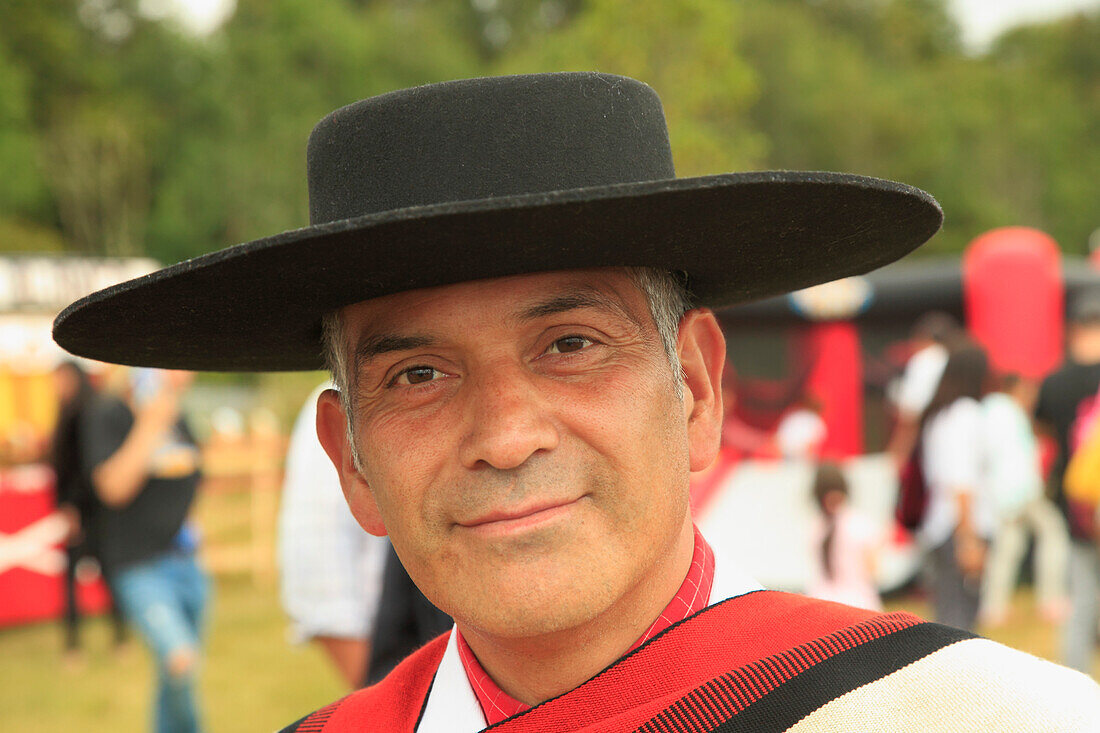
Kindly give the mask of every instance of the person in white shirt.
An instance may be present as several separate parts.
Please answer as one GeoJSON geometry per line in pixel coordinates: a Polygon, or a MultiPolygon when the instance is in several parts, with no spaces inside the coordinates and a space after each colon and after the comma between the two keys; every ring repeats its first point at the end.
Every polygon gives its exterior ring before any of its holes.
{"type": "Polygon", "coordinates": [[[951,350],[938,387],[921,420],[922,466],[929,493],[928,505],[917,535],[920,542],[928,550],[933,577],[932,590],[935,621],[964,629],[973,629],[977,617],[981,579],[987,548],[995,524],[993,508],[983,477],[984,463],[981,398],[989,375],[987,356],[979,346],[968,341],[951,350]]]}
{"type": "Polygon", "coordinates": [[[997,513],[997,526],[992,543],[982,590],[981,617],[985,623],[996,626],[1007,622],[1010,598],[1027,546],[1028,533],[1034,534],[1036,540],[1035,577],[1040,612],[1049,621],[1061,621],[1068,609],[1066,594],[1066,573],[1069,551],[1068,530],[1059,510],[1045,494],[1037,440],[1029,417],[1037,395],[1037,385],[1016,375],[1005,375],[1000,380],[1000,391],[991,392],[982,400],[984,452],[986,457],[986,479],[997,513]]]}
{"type": "Polygon", "coordinates": [[[948,345],[960,332],[958,324],[950,315],[940,312],[931,312],[921,317],[913,327],[910,339],[914,349],[897,384],[894,400],[897,411],[897,420],[887,450],[893,457],[899,469],[905,465],[914,450],[919,432],[921,418],[936,392],[948,357],[948,345]]]}
{"type": "Polygon", "coordinates": [[[350,689],[363,683],[382,591],[382,577],[389,541],[366,533],[351,514],[341,490],[339,476],[319,442],[315,428],[317,397],[333,384],[325,382],[309,395],[295,422],[289,444],[278,526],[278,551],[282,606],[292,621],[295,640],[312,640],[321,646],[350,689]]]}

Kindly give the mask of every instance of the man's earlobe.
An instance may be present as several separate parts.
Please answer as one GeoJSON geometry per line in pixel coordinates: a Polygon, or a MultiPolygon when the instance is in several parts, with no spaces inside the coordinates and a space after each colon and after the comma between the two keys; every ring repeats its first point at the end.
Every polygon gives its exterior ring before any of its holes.
{"type": "Polygon", "coordinates": [[[720,443],[724,415],[722,402],[721,379],[726,353],[725,339],[714,315],[709,309],[699,308],[690,311],[681,319],[677,346],[684,378],[685,393],[684,397],[689,441],[690,471],[699,471],[710,465],[716,457],[720,443]]]}
{"type": "Polygon", "coordinates": [[[386,530],[372,492],[365,479],[356,467],[352,447],[348,441],[347,420],[340,398],[340,393],[329,388],[319,395],[317,405],[316,428],[319,441],[337,471],[345,498],[353,515],[359,523],[368,533],[378,536],[385,536],[386,530]]]}

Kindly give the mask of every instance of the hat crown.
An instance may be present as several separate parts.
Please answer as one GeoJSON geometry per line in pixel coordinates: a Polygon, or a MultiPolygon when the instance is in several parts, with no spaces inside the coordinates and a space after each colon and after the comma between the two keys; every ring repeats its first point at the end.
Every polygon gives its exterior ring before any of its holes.
{"type": "Polygon", "coordinates": [[[672,178],[676,177],[661,104],[655,92],[643,83],[622,76],[586,72],[494,77],[439,83],[388,93],[346,106],[325,117],[312,131],[307,153],[311,224],[317,224],[410,207],[672,178]]]}

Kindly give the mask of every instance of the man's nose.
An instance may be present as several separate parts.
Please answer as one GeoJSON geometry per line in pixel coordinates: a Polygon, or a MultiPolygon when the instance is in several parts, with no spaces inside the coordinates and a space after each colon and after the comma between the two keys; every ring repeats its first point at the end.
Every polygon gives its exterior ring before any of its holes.
{"type": "Polygon", "coordinates": [[[466,468],[475,469],[485,465],[502,470],[517,468],[536,452],[553,450],[558,445],[559,431],[550,411],[550,398],[539,389],[538,378],[519,364],[493,368],[468,377],[464,385],[465,417],[465,434],[460,446],[460,460],[466,468]]]}

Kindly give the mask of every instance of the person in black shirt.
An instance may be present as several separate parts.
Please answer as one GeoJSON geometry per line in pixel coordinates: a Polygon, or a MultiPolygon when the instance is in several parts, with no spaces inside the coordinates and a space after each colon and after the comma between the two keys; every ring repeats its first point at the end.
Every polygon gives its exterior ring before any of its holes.
{"type": "Polygon", "coordinates": [[[115,378],[126,382],[121,397],[105,393],[93,401],[82,420],[83,440],[82,463],[103,506],[101,555],[113,570],[115,596],[129,621],[134,624],[154,654],[159,678],[155,709],[155,731],[191,732],[200,730],[195,681],[204,608],[208,592],[208,580],[194,559],[195,543],[185,524],[200,478],[198,449],[180,414],[180,400],[192,377],[190,373],[140,370],[115,378]]]}
{"type": "Polygon", "coordinates": [[[1050,476],[1052,497],[1068,521],[1071,539],[1069,574],[1070,615],[1064,628],[1063,647],[1063,661],[1066,665],[1090,674],[1093,653],[1097,638],[1097,624],[1100,619],[1100,554],[1096,542],[1094,528],[1070,521],[1063,485],[1064,472],[1072,450],[1071,439],[1078,416],[1087,413],[1100,388],[1100,292],[1086,292],[1073,302],[1068,339],[1068,360],[1060,369],[1047,377],[1041,386],[1035,412],[1037,423],[1048,430],[1057,442],[1059,454],[1050,476]]]}
{"type": "MultiPolygon", "coordinates": [[[[78,562],[85,558],[95,559],[106,582],[110,585],[110,570],[99,556],[100,533],[98,522],[101,507],[87,475],[81,468],[81,442],[80,423],[84,412],[96,393],[87,374],[75,361],[64,361],[54,371],[54,381],[59,400],[59,413],[51,442],[50,462],[55,474],[58,509],[68,521],[70,528],[66,549],[64,633],[66,655],[72,657],[79,652],[79,606],[76,591],[76,572],[78,562]]],[[[122,644],[126,637],[126,628],[117,604],[112,602],[111,611],[116,645],[122,644]]]]}

